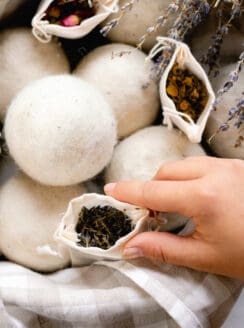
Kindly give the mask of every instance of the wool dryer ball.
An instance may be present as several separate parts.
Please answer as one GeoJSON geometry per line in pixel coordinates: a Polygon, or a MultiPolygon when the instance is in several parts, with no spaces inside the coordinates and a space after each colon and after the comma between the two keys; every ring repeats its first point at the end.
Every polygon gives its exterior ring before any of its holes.
{"type": "Polygon", "coordinates": [[[69,75],[46,77],[34,82],[21,91],[12,103],[7,114],[5,124],[5,135],[10,154],[25,173],[34,179],[44,184],[55,186],[63,186],[70,185],[85,181],[93,177],[100,172],[110,161],[116,141],[116,123],[111,109],[101,93],[88,83],[69,75]]]}
{"type": "MultiPolygon", "coordinates": [[[[163,163],[173,160],[180,160],[190,156],[201,156],[205,155],[203,148],[198,144],[192,144],[180,131],[176,130],[169,131],[168,128],[161,126],[152,126],[139,131],[119,143],[115,149],[113,157],[111,162],[105,173],[105,177],[106,183],[121,181],[138,180],[151,180],[163,163]]],[[[188,219],[176,213],[170,213],[161,215],[168,221],[162,226],[161,231],[171,231],[185,225],[188,219]]]]}
{"type": "Polygon", "coordinates": [[[86,190],[80,185],[69,187],[49,187],[38,184],[23,174],[18,174],[7,181],[0,189],[0,247],[4,255],[10,260],[17,263],[38,271],[47,272],[52,272],[67,266],[70,261],[69,253],[60,245],[54,240],[53,236],[61,219],[62,213],[65,212],[70,200],[86,192],[86,190]]]}
{"type": "Polygon", "coordinates": [[[200,156],[205,155],[203,148],[198,144],[193,144],[186,138],[184,134],[177,130],[168,131],[168,128],[161,126],[152,126],[139,131],[122,141],[116,146],[111,163],[106,170],[106,183],[115,182],[122,180],[151,180],[163,163],[173,160],[180,160],[190,156],[200,156]]]}
{"type": "Polygon", "coordinates": [[[22,5],[26,2],[28,1],[26,0],[3,0],[1,1],[0,2],[0,21],[5,19],[16,11],[22,5]]]}
{"type": "Polygon", "coordinates": [[[133,47],[122,44],[111,44],[105,46],[99,47],[94,50],[83,59],[74,72],[75,75],[91,83],[102,91],[112,108],[117,120],[118,128],[118,137],[121,138],[127,136],[136,131],[151,124],[155,119],[160,107],[158,87],[154,82],[150,80],[151,67],[152,63],[151,61],[145,64],[146,55],[142,52],[133,47]],[[125,54],[122,57],[117,55],[121,52],[125,54]],[[143,87],[150,82],[146,88],[143,87]]]}
{"type": "Polygon", "coordinates": [[[62,49],[58,44],[59,43],[53,41],[47,44],[40,43],[39,41],[34,38],[29,28],[18,28],[14,29],[11,29],[0,32],[0,70],[1,74],[0,85],[1,94],[0,101],[0,119],[3,120],[8,106],[17,93],[24,87],[31,82],[49,75],[62,74],[68,73],[70,69],[69,64],[62,49]]]}
{"type": "MultiPolygon", "coordinates": [[[[226,122],[229,116],[229,111],[233,109],[241,99],[243,92],[244,78],[244,74],[239,74],[239,78],[238,82],[234,83],[233,87],[221,97],[220,103],[216,106],[216,110],[212,112],[207,123],[205,136],[209,144],[212,151],[217,155],[221,157],[227,158],[231,158],[244,159],[244,145],[243,141],[238,147],[237,142],[239,137],[243,136],[244,127],[240,126],[238,129],[235,125],[236,121],[237,123],[238,116],[234,119],[228,122],[230,128],[225,131],[222,131],[216,134],[222,124],[226,122]]],[[[236,64],[230,64],[220,68],[220,73],[217,77],[213,78],[212,83],[213,87],[216,92],[225,85],[224,84],[229,80],[228,74],[236,69],[236,64]]]]}
{"type": "MultiPolygon", "coordinates": [[[[141,0],[139,1],[135,1],[131,10],[127,12],[120,20],[118,25],[110,30],[107,36],[111,41],[116,42],[120,42],[129,44],[134,45],[138,44],[140,39],[146,32],[149,27],[156,25],[156,21],[158,17],[162,15],[166,10],[169,5],[173,1],[167,0],[141,0]]],[[[173,25],[177,15],[169,15],[166,24],[162,27],[160,27],[157,33],[152,33],[146,40],[143,46],[144,50],[150,50],[155,43],[157,35],[166,36],[168,31],[173,25]]],[[[114,14],[109,16],[107,20],[101,24],[104,25],[119,16],[117,12],[114,14]]],[[[120,7],[124,6],[129,0],[121,0],[119,3],[120,7]]]]}

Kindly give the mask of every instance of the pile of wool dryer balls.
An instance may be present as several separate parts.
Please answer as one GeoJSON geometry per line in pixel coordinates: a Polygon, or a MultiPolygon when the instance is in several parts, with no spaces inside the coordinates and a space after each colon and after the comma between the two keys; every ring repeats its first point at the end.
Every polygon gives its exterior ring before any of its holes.
{"type": "MultiPolygon", "coordinates": [[[[175,128],[171,131],[162,124],[163,117],[159,94],[159,83],[151,77],[154,63],[152,59],[147,58],[148,52],[155,43],[155,36],[150,35],[140,51],[136,46],[138,40],[170,2],[141,0],[124,17],[105,39],[99,31],[115,14],[109,17],[99,26],[83,38],[71,40],[53,37],[49,43],[43,43],[33,36],[30,26],[31,20],[37,9],[39,1],[33,1],[32,5],[22,0],[23,9],[11,8],[0,17],[0,91],[0,114],[8,155],[2,156],[1,162],[0,217],[0,253],[9,260],[41,272],[52,272],[70,265],[70,257],[65,248],[54,240],[53,235],[70,200],[85,193],[94,192],[103,193],[103,184],[123,180],[150,180],[162,164],[170,160],[179,160],[191,156],[205,156],[210,150],[201,144],[192,144],[182,132],[175,128]]],[[[211,117],[207,126],[205,139],[211,137],[225,118],[225,113],[236,104],[244,82],[242,73],[240,81],[224,98],[218,109],[211,117]]],[[[222,157],[244,158],[244,146],[232,147],[238,132],[236,128],[228,131],[218,134],[211,145],[211,152],[222,157]]],[[[223,84],[237,57],[234,46],[225,45],[221,63],[220,74],[212,83],[215,91],[223,84]]],[[[211,41],[211,24],[199,27],[200,34],[192,37],[192,48],[198,55],[202,46],[201,37],[206,44],[211,41]]],[[[169,215],[165,230],[173,230],[183,226],[187,220],[177,213],[169,215]]],[[[164,27],[159,28],[158,34],[167,36],[167,31],[176,19],[174,13],[164,27]]],[[[243,45],[243,33],[236,28],[233,32],[237,43],[243,45]]],[[[227,43],[231,43],[231,38],[227,38],[227,43]]],[[[120,4],[127,3],[123,0],[120,4]]]]}

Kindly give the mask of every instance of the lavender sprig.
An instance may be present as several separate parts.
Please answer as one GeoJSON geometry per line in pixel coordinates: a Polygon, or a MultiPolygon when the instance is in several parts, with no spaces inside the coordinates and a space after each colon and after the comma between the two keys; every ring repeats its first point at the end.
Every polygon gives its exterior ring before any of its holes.
{"type": "Polygon", "coordinates": [[[160,79],[164,71],[168,65],[173,54],[175,49],[175,45],[170,44],[169,42],[165,42],[165,46],[161,54],[156,60],[151,70],[150,80],[151,80],[157,83],[160,79]]]}
{"type": "Polygon", "coordinates": [[[223,8],[225,1],[221,2],[221,6],[218,11],[218,15],[220,19],[220,23],[213,37],[213,43],[208,49],[207,54],[202,57],[201,60],[202,64],[206,64],[209,68],[208,74],[210,75],[216,64],[219,57],[222,46],[224,39],[224,37],[228,34],[233,22],[236,18],[240,17],[242,12],[241,10],[241,6],[243,1],[235,0],[233,0],[229,19],[223,24],[222,25],[223,15],[223,8]]]}
{"type": "MultiPolygon", "coordinates": [[[[228,111],[228,116],[226,120],[226,121],[221,124],[216,132],[209,138],[208,142],[211,143],[212,141],[216,136],[218,134],[221,132],[224,132],[229,130],[232,124],[235,128],[239,129],[243,127],[244,119],[244,98],[241,98],[235,106],[228,111]]],[[[237,139],[234,146],[237,147],[241,146],[241,145],[244,140],[244,136],[240,135],[237,139]]]]}
{"type": "Polygon", "coordinates": [[[106,24],[100,31],[101,35],[102,34],[105,38],[111,30],[113,28],[117,26],[122,18],[125,14],[132,10],[134,4],[140,0],[131,0],[127,2],[122,6],[120,8],[120,14],[117,18],[113,19],[106,23],[106,24]]]}
{"type": "MultiPolygon", "coordinates": [[[[193,0],[187,0],[183,2],[179,12],[181,12],[179,16],[176,20],[172,28],[169,30],[168,35],[173,39],[181,41],[184,41],[185,36],[204,19],[205,19],[209,12],[210,7],[207,1],[193,0]]],[[[165,69],[169,63],[174,51],[174,46],[168,43],[166,48],[158,58],[153,68],[154,78],[152,79],[156,80],[162,75],[165,69]]]]}
{"type": "Polygon", "coordinates": [[[219,104],[221,102],[221,98],[223,95],[224,94],[230,90],[238,80],[239,79],[239,75],[242,69],[242,65],[244,64],[244,50],[240,55],[235,70],[234,70],[229,74],[228,79],[224,84],[222,88],[217,92],[217,96],[215,102],[215,106],[219,104]]]}
{"type": "Polygon", "coordinates": [[[186,35],[190,32],[204,20],[207,16],[210,10],[210,6],[206,0],[203,1],[199,0],[188,0],[184,1],[181,8],[181,12],[177,19],[176,20],[172,28],[169,30],[168,35],[175,40],[184,41],[186,35]]]}
{"type": "Polygon", "coordinates": [[[169,4],[165,12],[156,19],[156,24],[147,28],[146,33],[140,38],[138,43],[137,46],[138,49],[142,49],[142,47],[148,37],[154,33],[156,33],[161,27],[165,26],[170,15],[176,13],[178,10],[183,0],[173,0],[172,3],[169,4]]]}

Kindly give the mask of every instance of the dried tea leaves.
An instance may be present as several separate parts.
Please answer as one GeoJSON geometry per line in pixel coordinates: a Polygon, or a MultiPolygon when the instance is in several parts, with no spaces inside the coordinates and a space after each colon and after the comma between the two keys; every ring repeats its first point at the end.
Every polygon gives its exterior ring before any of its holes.
{"type": "Polygon", "coordinates": [[[48,8],[43,19],[48,20],[50,23],[67,27],[71,27],[79,25],[82,21],[91,17],[95,15],[96,10],[95,6],[91,0],[54,0],[48,8]]]}
{"type": "Polygon", "coordinates": [[[109,206],[97,206],[89,209],[83,207],[80,212],[78,222],[75,229],[78,235],[79,240],[78,245],[85,247],[98,247],[102,249],[106,250],[113,246],[120,238],[128,234],[132,231],[134,227],[130,218],[123,212],[113,207],[109,206]]]}
{"type": "Polygon", "coordinates": [[[169,74],[167,81],[167,85],[166,90],[167,94],[173,101],[178,111],[188,115],[192,118],[194,122],[197,122],[206,105],[208,101],[208,93],[206,88],[201,80],[197,78],[194,74],[190,73],[188,69],[181,69],[177,63],[175,63],[172,68],[169,74]]]}

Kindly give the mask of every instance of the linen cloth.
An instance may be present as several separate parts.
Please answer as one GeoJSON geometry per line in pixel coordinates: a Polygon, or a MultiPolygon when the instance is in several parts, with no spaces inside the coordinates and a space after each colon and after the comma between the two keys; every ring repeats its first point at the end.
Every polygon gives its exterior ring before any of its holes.
{"type": "Polygon", "coordinates": [[[171,328],[220,327],[230,310],[240,292],[242,285],[239,281],[170,265],[152,263],[143,259],[128,262],[124,261],[112,262],[96,262],[92,265],[86,267],[66,269],[53,274],[43,275],[9,262],[0,262],[0,328],[79,328],[93,327],[110,328],[151,328],[164,327],[171,328]]]}

